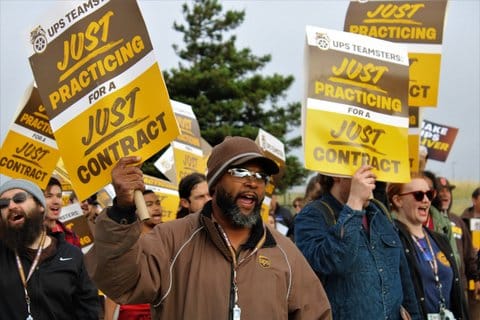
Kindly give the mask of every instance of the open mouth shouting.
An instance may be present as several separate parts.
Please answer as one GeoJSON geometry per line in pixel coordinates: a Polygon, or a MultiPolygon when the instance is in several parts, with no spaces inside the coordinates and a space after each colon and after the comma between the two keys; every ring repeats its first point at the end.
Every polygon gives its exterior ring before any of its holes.
{"type": "Polygon", "coordinates": [[[150,219],[153,223],[157,224],[162,222],[162,213],[160,212],[155,212],[151,214],[151,218],[150,219]]]}
{"type": "Polygon", "coordinates": [[[417,211],[420,217],[426,220],[428,216],[429,212],[429,206],[427,205],[423,206],[419,206],[417,211]]]}
{"type": "Polygon", "coordinates": [[[10,225],[15,226],[23,225],[23,224],[25,221],[25,217],[24,213],[18,212],[13,212],[8,215],[8,220],[10,224],[10,225]]]}
{"type": "Polygon", "coordinates": [[[237,205],[242,209],[249,211],[253,210],[258,201],[258,197],[255,193],[251,192],[243,192],[245,193],[240,193],[237,197],[237,205]]]}
{"type": "Polygon", "coordinates": [[[47,208],[50,214],[50,218],[57,219],[60,215],[61,211],[61,207],[59,206],[51,206],[47,208]]]}

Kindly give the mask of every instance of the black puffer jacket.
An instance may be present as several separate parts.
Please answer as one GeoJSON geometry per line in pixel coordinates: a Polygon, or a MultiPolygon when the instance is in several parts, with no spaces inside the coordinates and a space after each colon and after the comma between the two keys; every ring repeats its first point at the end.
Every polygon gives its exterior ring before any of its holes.
{"type": "MultiPolygon", "coordinates": [[[[37,266],[30,279],[27,286],[31,302],[32,317],[36,320],[57,320],[72,319],[83,320],[98,319],[98,292],[86,271],[81,250],[65,241],[62,233],[53,236],[57,241],[56,251],[37,266]]],[[[15,254],[0,241],[0,319],[17,320],[24,320],[27,316],[27,306],[24,291],[16,261],[15,254]]],[[[19,254],[26,277],[33,261],[26,254],[19,254]]]]}

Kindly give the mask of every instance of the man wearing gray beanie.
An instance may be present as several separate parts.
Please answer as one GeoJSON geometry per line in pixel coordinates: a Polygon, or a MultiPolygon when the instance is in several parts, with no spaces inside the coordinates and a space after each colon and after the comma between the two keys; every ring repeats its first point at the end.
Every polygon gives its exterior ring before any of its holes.
{"type": "Polygon", "coordinates": [[[330,305],[320,282],[292,241],[264,224],[260,216],[260,210],[269,176],[277,173],[279,169],[276,163],[265,156],[253,140],[242,137],[227,137],[223,142],[214,147],[207,163],[208,170],[207,179],[212,198],[200,211],[170,222],[158,225],[150,232],[140,236],[140,225],[136,216],[133,195],[135,190],[144,190],[143,174],[137,165],[141,159],[137,157],[122,158],[112,171],[112,180],[117,196],[112,207],[97,219],[95,245],[86,257],[92,267],[89,271],[99,288],[118,303],[150,303],[152,307],[152,319],[194,319],[199,320],[222,319],[240,319],[244,320],[265,319],[331,319],[330,305]]]}
{"type": "Polygon", "coordinates": [[[39,187],[30,181],[21,179],[12,179],[0,186],[0,269],[4,276],[0,277],[0,307],[2,318],[9,319],[98,319],[98,313],[97,290],[87,275],[83,261],[83,255],[80,249],[65,242],[63,237],[48,236],[44,225],[45,201],[43,193],[39,187]]]}

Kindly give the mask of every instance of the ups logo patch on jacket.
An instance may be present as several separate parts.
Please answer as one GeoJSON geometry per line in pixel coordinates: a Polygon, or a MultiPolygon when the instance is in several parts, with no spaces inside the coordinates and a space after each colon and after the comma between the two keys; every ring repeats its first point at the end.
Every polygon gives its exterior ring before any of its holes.
{"type": "Polygon", "coordinates": [[[271,261],[268,257],[261,255],[259,255],[258,260],[259,265],[264,268],[270,268],[271,266],[271,261]]]}

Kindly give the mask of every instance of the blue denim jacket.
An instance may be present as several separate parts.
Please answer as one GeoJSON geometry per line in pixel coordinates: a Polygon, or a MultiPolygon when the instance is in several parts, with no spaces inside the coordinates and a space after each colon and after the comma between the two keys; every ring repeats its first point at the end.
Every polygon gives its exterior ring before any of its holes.
{"type": "Polygon", "coordinates": [[[359,319],[400,319],[400,306],[403,305],[414,319],[421,319],[407,262],[395,227],[376,205],[372,203],[363,211],[357,211],[341,204],[331,194],[324,194],[321,199],[331,207],[336,214],[337,224],[329,225],[320,211],[323,207],[310,203],[298,214],[295,220],[295,239],[296,243],[316,273],[321,276],[324,286],[332,307],[334,319],[354,320],[359,319]],[[369,230],[367,233],[362,226],[362,217],[366,212],[369,222],[369,230]]]}

